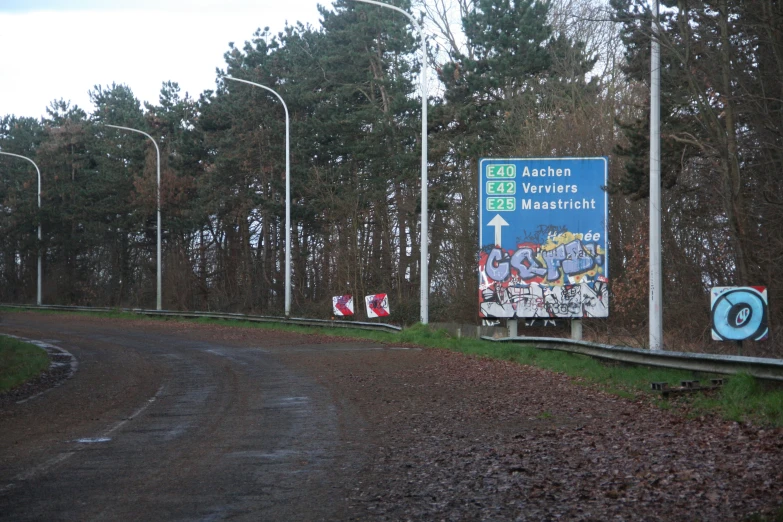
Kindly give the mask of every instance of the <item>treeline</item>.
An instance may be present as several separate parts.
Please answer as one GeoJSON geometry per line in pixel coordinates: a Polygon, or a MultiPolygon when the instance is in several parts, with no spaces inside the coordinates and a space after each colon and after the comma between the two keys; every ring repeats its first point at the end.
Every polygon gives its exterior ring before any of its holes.
{"type": "MultiPolygon", "coordinates": [[[[89,92],[95,109],[91,114],[60,99],[51,103],[43,120],[6,116],[0,119],[0,150],[34,158],[42,172],[42,205],[37,208],[35,172],[28,163],[0,155],[0,302],[32,302],[36,292],[37,224],[43,225],[44,303],[151,307],[155,304],[156,160],[154,146],[143,136],[106,127],[106,123],[141,129],[153,136],[161,148],[161,208],[163,219],[163,304],[165,308],[283,313],[285,255],[285,124],[283,108],[274,95],[252,86],[224,80],[195,99],[181,94],[176,82],[164,82],[158,104],[142,106],[126,85],[96,86],[89,92]]],[[[431,321],[477,321],[477,161],[482,157],[610,156],[610,319],[592,326],[643,338],[647,319],[647,231],[649,72],[651,17],[646,1],[533,0],[428,0],[421,5],[393,2],[420,17],[427,31],[431,82],[428,105],[431,321]]],[[[290,113],[291,153],[293,315],[329,316],[333,295],[388,292],[395,321],[410,323],[419,318],[421,105],[419,95],[420,45],[405,17],[391,10],[340,0],[322,12],[321,27],[290,26],[277,35],[261,29],[242,47],[230,44],[221,73],[269,86],[283,97],[290,113]]],[[[783,6],[770,0],[669,3],[661,16],[665,327],[697,344],[709,338],[709,286],[754,284],[769,287],[773,327],[781,317],[773,274],[783,255],[783,140],[783,6]]]]}

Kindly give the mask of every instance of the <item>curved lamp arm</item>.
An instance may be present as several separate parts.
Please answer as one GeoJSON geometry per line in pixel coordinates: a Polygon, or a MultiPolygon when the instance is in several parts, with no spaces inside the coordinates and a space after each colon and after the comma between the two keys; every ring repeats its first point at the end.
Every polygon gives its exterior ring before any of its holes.
{"type": "Polygon", "coordinates": [[[286,131],[285,143],[286,153],[286,252],[285,275],[285,316],[290,317],[291,299],[291,221],[290,215],[291,211],[290,184],[290,149],[289,114],[287,106],[282,97],[274,90],[264,85],[241,79],[230,76],[225,76],[222,78],[247,84],[264,89],[269,92],[275,95],[283,105],[285,113],[286,131]]]}
{"type": "Polygon", "coordinates": [[[422,324],[428,324],[428,307],[429,289],[428,266],[428,246],[429,242],[428,225],[428,189],[427,156],[428,152],[427,129],[427,65],[426,42],[422,28],[412,15],[402,9],[392,5],[372,0],[353,0],[359,2],[374,5],[391,9],[405,15],[410,21],[418,33],[421,43],[422,64],[421,77],[422,123],[422,132],[421,183],[422,187],[421,200],[422,198],[421,223],[421,257],[420,261],[421,269],[420,293],[421,297],[421,320],[422,324]]]}
{"type": "Polygon", "coordinates": [[[160,152],[157,142],[147,133],[137,129],[117,125],[103,124],[107,127],[119,129],[138,133],[144,135],[152,142],[156,149],[157,159],[157,192],[156,196],[157,218],[157,271],[156,284],[157,296],[156,300],[157,310],[162,310],[162,280],[161,257],[161,222],[160,199],[160,182],[161,178],[160,169],[160,152]]]}
{"type": "MultiPolygon", "coordinates": [[[[41,225],[39,221],[38,230],[39,251],[37,265],[37,296],[36,298],[38,307],[42,305],[42,294],[41,290],[42,284],[42,261],[40,248],[40,244],[42,237],[41,225]]],[[[12,153],[4,152],[0,151],[1,154],[23,159],[29,161],[35,168],[37,172],[38,187],[37,200],[39,211],[41,207],[41,175],[40,170],[36,163],[31,159],[25,156],[12,153]]]]}

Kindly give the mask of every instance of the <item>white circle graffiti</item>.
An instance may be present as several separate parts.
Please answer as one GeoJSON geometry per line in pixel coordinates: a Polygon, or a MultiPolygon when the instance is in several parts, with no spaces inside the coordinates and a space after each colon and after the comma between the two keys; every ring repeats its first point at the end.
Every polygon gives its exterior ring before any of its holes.
{"type": "Polygon", "coordinates": [[[714,333],[722,340],[740,341],[748,339],[759,340],[766,338],[768,332],[767,315],[767,305],[759,292],[752,288],[744,287],[726,291],[718,296],[712,308],[712,325],[714,333]]]}

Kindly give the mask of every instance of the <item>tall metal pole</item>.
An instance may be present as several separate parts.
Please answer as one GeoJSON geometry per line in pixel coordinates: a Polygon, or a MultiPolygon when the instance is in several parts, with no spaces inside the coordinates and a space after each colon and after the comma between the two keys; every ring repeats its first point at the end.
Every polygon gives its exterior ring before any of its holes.
{"type": "Polygon", "coordinates": [[[421,43],[422,64],[421,75],[422,129],[421,179],[422,190],[421,195],[421,257],[420,261],[421,269],[420,290],[421,324],[428,324],[428,305],[429,289],[428,266],[428,245],[429,241],[428,230],[428,193],[427,156],[428,152],[427,129],[427,64],[426,43],[422,29],[414,17],[405,11],[395,6],[372,0],[354,0],[360,2],[370,4],[391,9],[401,13],[407,17],[418,33],[421,43]]]}
{"type": "Polygon", "coordinates": [[[42,306],[42,248],[41,244],[42,238],[42,234],[40,218],[41,200],[41,176],[40,169],[34,161],[26,156],[0,151],[0,154],[20,158],[28,161],[33,164],[37,172],[38,187],[37,198],[39,213],[39,223],[37,232],[38,242],[37,273],[37,291],[36,302],[38,306],[42,306]]]}
{"type": "Polygon", "coordinates": [[[160,188],[160,153],[159,148],[156,142],[150,135],[143,131],[137,129],[114,125],[107,124],[105,126],[120,129],[135,132],[143,135],[150,139],[155,147],[157,156],[157,192],[156,196],[157,216],[157,266],[156,289],[157,291],[156,306],[157,311],[162,309],[162,289],[161,234],[160,188]]]}
{"type": "Polygon", "coordinates": [[[663,349],[662,302],[661,224],[660,160],[660,69],[659,10],[658,0],[653,0],[652,24],[651,61],[650,127],[650,179],[649,270],[649,342],[650,350],[659,351],[663,349]]]}
{"type": "Polygon", "coordinates": [[[286,214],[285,218],[286,228],[286,244],[285,275],[285,316],[290,317],[291,299],[291,220],[290,215],[291,211],[290,184],[290,148],[289,115],[288,109],[286,104],[282,97],[274,90],[266,86],[249,81],[229,76],[224,76],[224,78],[258,87],[267,90],[276,96],[283,105],[285,113],[286,136],[285,138],[286,160],[286,214]]]}

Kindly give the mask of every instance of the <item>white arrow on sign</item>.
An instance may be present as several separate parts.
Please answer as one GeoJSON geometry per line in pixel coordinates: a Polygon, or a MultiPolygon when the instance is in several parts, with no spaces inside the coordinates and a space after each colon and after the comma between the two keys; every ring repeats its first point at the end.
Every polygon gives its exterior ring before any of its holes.
{"type": "Polygon", "coordinates": [[[501,227],[510,225],[498,214],[487,224],[488,226],[495,228],[495,246],[501,246],[501,227]]]}

